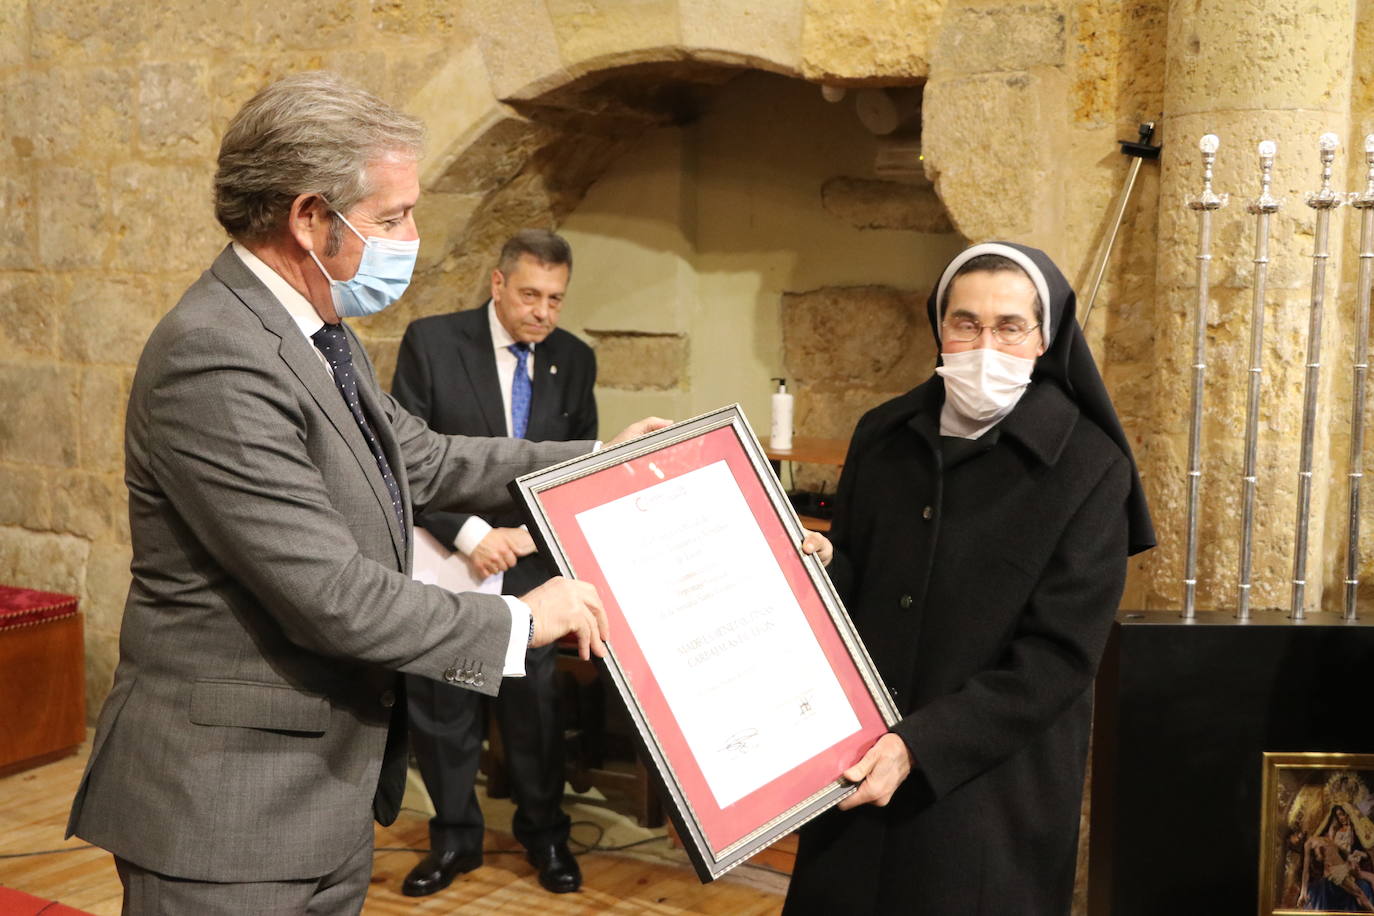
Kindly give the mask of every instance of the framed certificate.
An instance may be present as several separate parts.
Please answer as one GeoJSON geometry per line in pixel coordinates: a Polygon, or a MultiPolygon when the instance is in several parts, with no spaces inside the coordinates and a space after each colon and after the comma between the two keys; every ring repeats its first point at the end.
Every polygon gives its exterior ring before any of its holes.
{"type": "Polygon", "coordinates": [[[529,516],[531,533],[561,574],[596,584],[610,621],[611,639],[603,668],[625,703],[644,749],[666,788],[671,815],[701,880],[709,882],[855,791],[840,778],[899,717],[820,561],[799,551],[804,532],[737,404],[521,478],[510,485],[529,516]]]}

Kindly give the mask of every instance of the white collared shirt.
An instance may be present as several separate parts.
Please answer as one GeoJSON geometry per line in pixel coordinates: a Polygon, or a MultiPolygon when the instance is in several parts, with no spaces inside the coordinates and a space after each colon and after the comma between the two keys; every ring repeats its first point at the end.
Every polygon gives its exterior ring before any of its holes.
{"type": "MultiPolygon", "coordinates": [[[[312,335],[320,330],[325,324],[309,301],[279,274],[244,246],[235,240],[231,247],[241,261],[263,284],[294,321],[332,379],[333,375],[326,358],[314,345],[312,335]]],[[[516,677],[525,675],[525,655],[529,640],[531,613],[528,605],[513,596],[501,595],[511,614],[511,631],[504,664],[503,677],[516,677]]],[[[506,382],[508,415],[510,378],[506,382]]],[[[511,357],[513,374],[514,356],[507,353],[511,357]]]]}

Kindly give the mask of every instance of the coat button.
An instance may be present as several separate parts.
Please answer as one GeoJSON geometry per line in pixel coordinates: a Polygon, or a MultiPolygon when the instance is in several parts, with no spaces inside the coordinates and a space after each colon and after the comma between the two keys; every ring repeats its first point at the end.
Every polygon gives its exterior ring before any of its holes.
{"type": "Polygon", "coordinates": [[[383,708],[392,708],[395,704],[396,697],[393,690],[388,689],[382,692],[380,696],[380,703],[383,708]]]}
{"type": "Polygon", "coordinates": [[[456,665],[448,667],[443,673],[444,680],[450,683],[454,683],[458,681],[458,669],[456,665]]]}
{"type": "Polygon", "coordinates": [[[899,600],[900,607],[904,609],[909,609],[914,601],[910,594],[903,594],[899,600]]]}
{"type": "Polygon", "coordinates": [[[923,508],[921,515],[924,520],[930,520],[933,515],[933,511],[932,506],[928,505],[923,508]]]}

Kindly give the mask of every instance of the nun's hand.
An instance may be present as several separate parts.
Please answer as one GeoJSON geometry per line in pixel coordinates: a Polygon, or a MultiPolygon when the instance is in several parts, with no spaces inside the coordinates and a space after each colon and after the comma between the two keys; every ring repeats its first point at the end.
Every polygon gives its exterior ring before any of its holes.
{"type": "Polygon", "coordinates": [[[804,554],[816,554],[824,566],[829,566],[833,556],[833,546],[830,541],[818,532],[808,531],[801,545],[801,549],[804,554]]]}
{"type": "Polygon", "coordinates": [[[873,804],[879,807],[886,806],[896,790],[908,776],[912,767],[912,758],[904,741],[894,733],[887,733],[878,740],[857,764],[844,772],[842,777],[852,783],[858,783],[858,790],[839,803],[838,809],[847,810],[863,804],[873,804]]]}

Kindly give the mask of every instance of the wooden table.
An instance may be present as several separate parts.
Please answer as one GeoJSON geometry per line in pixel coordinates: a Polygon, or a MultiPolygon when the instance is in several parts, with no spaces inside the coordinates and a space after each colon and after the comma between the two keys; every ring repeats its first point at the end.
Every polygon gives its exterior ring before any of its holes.
{"type": "MultiPolygon", "coordinates": [[[[775,449],[765,443],[764,450],[766,457],[772,462],[775,472],[780,474],[781,462],[807,463],[843,467],[849,444],[849,439],[831,439],[815,437],[794,437],[792,449],[775,449]]],[[[802,525],[809,530],[824,532],[830,530],[831,520],[804,515],[799,515],[802,525]]]]}

